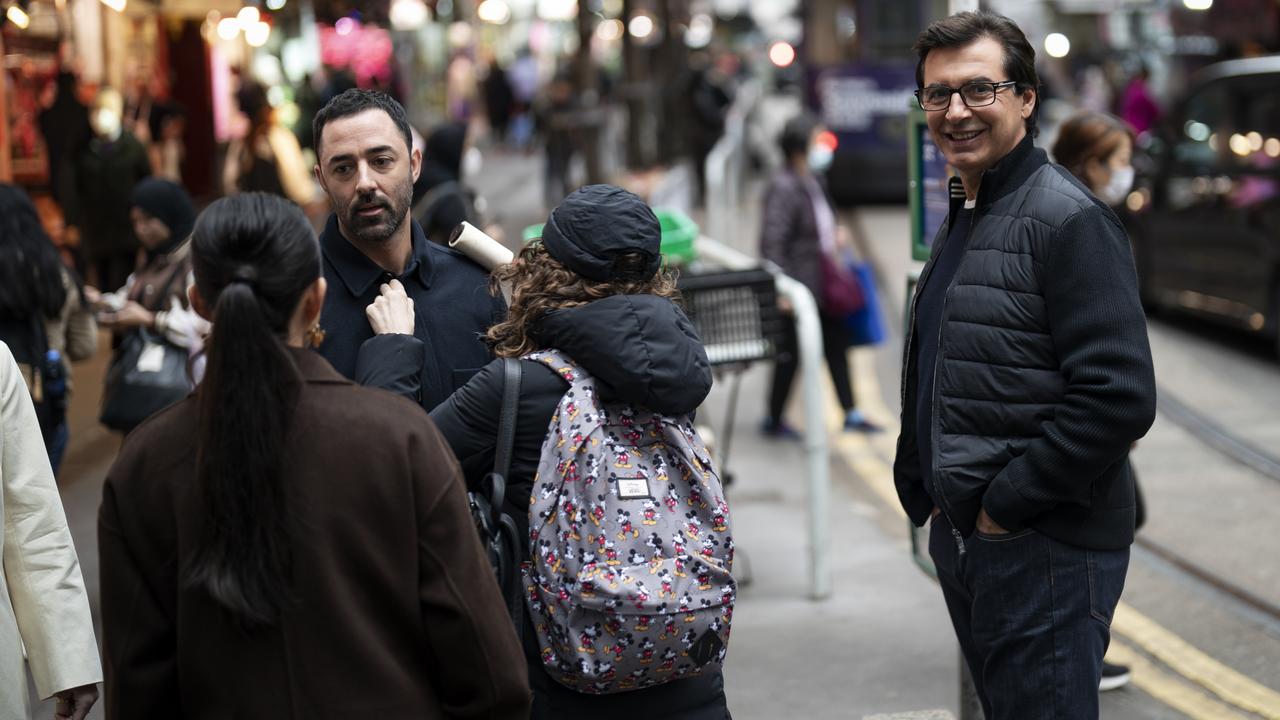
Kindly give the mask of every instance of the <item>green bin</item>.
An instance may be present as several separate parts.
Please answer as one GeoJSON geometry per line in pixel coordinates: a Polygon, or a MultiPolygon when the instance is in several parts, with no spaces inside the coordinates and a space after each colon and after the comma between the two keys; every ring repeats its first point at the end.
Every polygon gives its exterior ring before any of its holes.
{"type": "MultiPolygon", "coordinates": [[[[696,257],[695,243],[699,230],[697,224],[684,213],[675,209],[662,208],[653,210],[661,225],[661,251],[667,264],[678,266],[692,262],[696,257]]],[[[522,241],[526,244],[540,237],[543,224],[536,224],[525,227],[522,233],[522,241]]]]}

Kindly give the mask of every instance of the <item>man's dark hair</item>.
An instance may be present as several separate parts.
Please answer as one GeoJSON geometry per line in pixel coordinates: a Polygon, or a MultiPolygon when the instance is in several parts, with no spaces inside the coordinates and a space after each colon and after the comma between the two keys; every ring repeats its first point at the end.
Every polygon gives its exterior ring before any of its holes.
{"type": "Polygon", "coordinates": [[[331,121],[360,113],[372,109],[382,110],[390,117],[402,134],[408,149],[412,151],[412,136],[405,110],[399,102],[382,92],[355,88],[345,91],[334,97],[316,114],[313,120],[313,133],[317,158],[321,155],[322,132],[325,125],[331,121]]]}
{"type": "Polygon", "coordinates": [[[807,151],[813,131],[819,126],[819,120],[811,114],[803,113],[790,119],[785,125],[779,137],[779,146],[785,157],[789,162],[795,155],[804,155],[807,151]]]}
{"type": "Polygon", "coordinates": [[[924,64],[927,56],[933,49],[962,47],[987,36],[1000,43],[1003,49],[1004,71],[1008,80],[1016,81],[1015,92],[1022,96],[1029,90],[1037,91],[1037,101],[1032,113],[1025,121],[1027,133],[1034,138],[1038,135],[1037,121],[1040,108],[1039,95],[1040,85],[1035,67],[1035,51],[1018,25],[1007,17],[985,10],[955,14],[930,24],[918,37],[912,48],[919,55],[916,70],[917,88],[924,88],[924,64]]]}

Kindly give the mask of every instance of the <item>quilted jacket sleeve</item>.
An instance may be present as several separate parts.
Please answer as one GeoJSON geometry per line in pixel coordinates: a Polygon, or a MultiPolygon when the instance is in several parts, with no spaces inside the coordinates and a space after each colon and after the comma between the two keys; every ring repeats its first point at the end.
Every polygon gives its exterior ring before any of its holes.
{"type": "Polygon", "coordinates": [[[1051,422],[1044,423],[1044,432],[994,478],[983,499],[983,507],[994,521],[1008,530],[1021,529],[1031,517],[1062,502],[1089,505],[1092,481],[1125,456],[1131,444],[1144,435],[1154,421],[1156,389],[1145,318],[1138,296],[1136,273],[1127,237],[1114,214],[1098,205],[1079,211],[1062,226],[1040,274],[1052,338],[1067,389],[1051,422]]]}

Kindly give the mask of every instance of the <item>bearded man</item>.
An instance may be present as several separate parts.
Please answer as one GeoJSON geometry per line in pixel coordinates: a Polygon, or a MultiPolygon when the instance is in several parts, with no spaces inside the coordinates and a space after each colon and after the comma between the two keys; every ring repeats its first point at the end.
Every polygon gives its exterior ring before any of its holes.
{"type": "Polygon", "coordinates": [[[318,351],[342,374],[363,385],[381,387],[413,399],[430,411],[493,358],[482,338],[488,327],[506,314],[503,298],[489,294],[487,272],[458,252],[428,241],[421,227],[410,217],[413,184],[421,169],[422,153],[413,147],[410,128],[403,106],[383,93],[353,89],[334,97],[312,120],[318,161],[314,171],[333,211],[320,238],[324,265],[323,272],[330,288],[322,313],[324,337],[318,351]]]}

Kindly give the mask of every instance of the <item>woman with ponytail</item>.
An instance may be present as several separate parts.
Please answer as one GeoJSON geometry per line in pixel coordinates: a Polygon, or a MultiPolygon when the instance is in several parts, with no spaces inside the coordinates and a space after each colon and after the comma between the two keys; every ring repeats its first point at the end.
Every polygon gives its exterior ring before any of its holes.
{"type": "Polygon", "coordinates": [[[525,717],[530,697],[519,645],[471,522],[458,464],[425,414],[412,402],[349,382],[308,347],[322,339],[317,323],[325,292],[318,241],[301,210],[278,196],[250,193],[216,201],[198,218],[192,238],[192,308],[212,323],[205,378],[191,397],[150,418],[131,433],[107,478],[99,522],[107,717],[525,717]]]}

